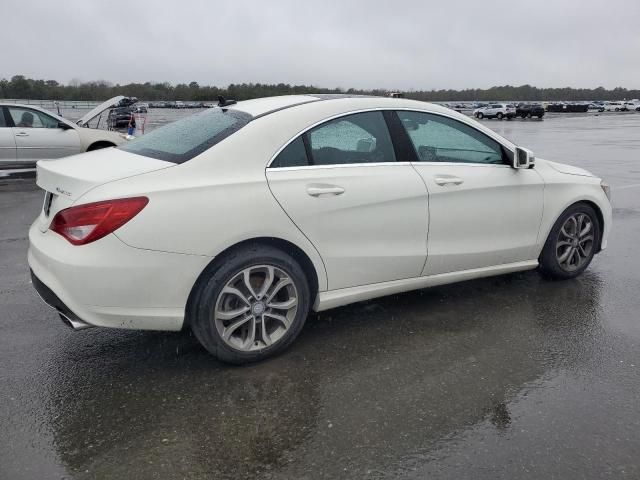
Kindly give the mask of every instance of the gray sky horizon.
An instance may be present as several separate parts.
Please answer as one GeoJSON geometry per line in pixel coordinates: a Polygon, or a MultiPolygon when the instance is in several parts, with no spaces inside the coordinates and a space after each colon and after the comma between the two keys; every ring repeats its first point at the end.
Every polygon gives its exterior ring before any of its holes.
{"type": "Polygon", "coordinates": [[[0,79],[19,74],[32,78],[53,79],[66,84],[73,79],[84,81],[104,80],[113,83],[162,82],[225,86],[231,83],[282,83],[311,85],[329,88],[380,88],[410,90],[455,89],[528,84],[538,87],[611,88],[640,88],[640,64],[636,59],[640,48],[640,2],[629,0],[590,1],[516,2],[505,0],[452,0],[443,4],[411,0],[402,3],[358,0],[328,0],[311,4],[292,0],[249,1],[160,0],[152,1],[95,1],[67,0],[63,2],[3,0],[3,26],[0,30],[0,42],[5,46],[0,57],[0,79]]]}

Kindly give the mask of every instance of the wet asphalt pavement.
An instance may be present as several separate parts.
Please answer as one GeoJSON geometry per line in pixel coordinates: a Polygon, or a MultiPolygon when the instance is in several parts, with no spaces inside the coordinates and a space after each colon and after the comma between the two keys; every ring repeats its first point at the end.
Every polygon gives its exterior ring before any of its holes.
{"type": "Polygon", "coordinates": [[[640,115],[550,117],[542,121],[485,122],[489,126],[542,157],[586,167],[613,185],[615,223],[608,247],[580,279],[562,282],[546,281],[534,271],[397,295],[312,315],[296,343],[280,357],[249,367],[230,367],[210,358],[190,333],[159,333],[93,329],[72,333],[40,301],[30,286],[26,256],[28,227],[41,208],[42,196],[30,179],[0,179],[0,479],[98,478],[177,479],[267,478],[562,479],[640,478],[640,258],[637,244],[640,237],[640,115]]]}

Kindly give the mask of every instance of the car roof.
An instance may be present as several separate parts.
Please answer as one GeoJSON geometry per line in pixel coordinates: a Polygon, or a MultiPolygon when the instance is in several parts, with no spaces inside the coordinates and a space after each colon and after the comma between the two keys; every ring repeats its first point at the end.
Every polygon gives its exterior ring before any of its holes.
{"type": "Polygon", "coordinates": [[[443,106],[420,101],[403,98],[399,98],[359,95],[338,94],[310,94],[306,95],[294,95],[267,97],[242,101],[224,108],[231,109],[247,113],[255,118],[262,117],[286,109],[294,107],[314,108],[321,103],[330,102],[339,102],[344,111],[359,109],[388,108],[428,110],[437,113],[449,113],[453,110],[443,106]]]}

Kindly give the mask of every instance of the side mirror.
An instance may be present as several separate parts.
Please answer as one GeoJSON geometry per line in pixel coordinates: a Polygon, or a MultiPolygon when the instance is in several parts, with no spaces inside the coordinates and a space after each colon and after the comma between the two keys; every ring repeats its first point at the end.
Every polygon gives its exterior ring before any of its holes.
{"type": "Polygon", "coordinates": [[[534,156],[532,151],[528,149],[520,147],[516,147],[514,155],[512,164],[512,168],[519,169],[527,169],[533,167],[535,160],[534,156]]]}
{"type": "Polygon", "coordinates": [[[72,127],[64,122],[59,121],[57,125],[57,128],[64,130],[68,130],[73,128],[72,127]]]}

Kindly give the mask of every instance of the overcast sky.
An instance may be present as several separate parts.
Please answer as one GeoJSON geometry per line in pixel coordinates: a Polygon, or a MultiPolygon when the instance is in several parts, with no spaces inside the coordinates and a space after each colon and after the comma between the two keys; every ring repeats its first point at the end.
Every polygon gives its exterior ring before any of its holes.
{"type": "Polygon", "coordinates": [[[174,83],[196,81],[205,86],[249,82],[305,84],[326,87],[421,89],[464,88],[530,84],[541,87],[640,87],[640,0],[560,0],[546,1],[486,0],[398,1],[314,0],[223,1],[161,0],[75,0],[45,1],[1,0],[0,57],[0,78],[18,74],[68,83],[73,77],[82,81],[105,80],[115,83],[168,81],[174,83]]]}

